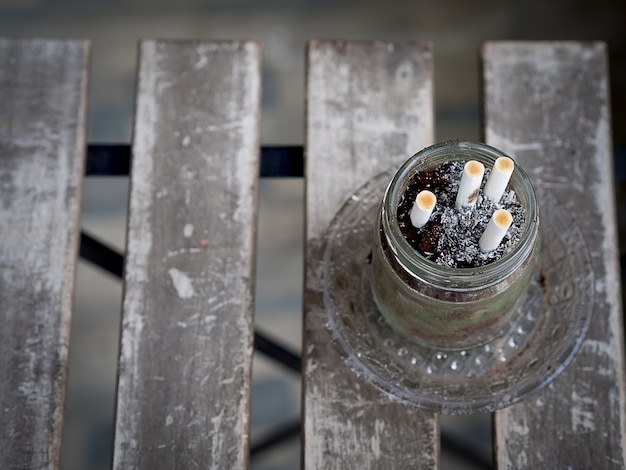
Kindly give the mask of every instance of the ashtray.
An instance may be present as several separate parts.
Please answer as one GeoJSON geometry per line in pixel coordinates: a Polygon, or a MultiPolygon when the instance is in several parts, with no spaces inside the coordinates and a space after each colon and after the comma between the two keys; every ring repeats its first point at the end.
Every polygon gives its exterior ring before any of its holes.
{"type": "Polygon", "coordinates": [[[543,388],[558,376],[571,361],[582,344],[591,318],[594,299],[594,282],[588,250],[580,230],[560,209],[551,197],[544,195],[540,202],[542,220],[549,221],[542,226],[544,242],[530,283],[513,307],[511,321],[499,336],[479,346],[454,351],[437,349],[417,343],[394,331],[380,313],[373,300],[370,287],[371,263],[375,218],[383,194],[393,174],[388,172],[375,177],[352,194],[339,210],[331,222],[321,252],[323,270],[319,272],[322,294],[320,298],[326,328],[331,336],[333,345],[352,372],[364,382],[378,389],[391,398],[408,406],[448,414],[463,414],[491,412],[514,404],[543,388]]]}

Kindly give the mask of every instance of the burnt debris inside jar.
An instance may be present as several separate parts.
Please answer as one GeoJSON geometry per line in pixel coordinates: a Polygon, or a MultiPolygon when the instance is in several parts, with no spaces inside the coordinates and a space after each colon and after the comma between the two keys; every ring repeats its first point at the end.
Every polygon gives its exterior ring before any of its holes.
{"type": "Polygon", "coordinates": [[[472,196],[475,201],[475,205],[457,208],[456,200],[465,163],[459,160],[444,163],[434,168],[419,170],[410,180],[398,204],[397,221],[401,232],[408,242],[418,253],[441,266],[456,268],[472,268],[479,267],[499,259],[511,251],[520,238],[525,221],[525,210],[513,189],[506,189],[496,203],[484,194],[485,183],[489,178],[492,169],[486,167],[478,193],[472,196]],[[512,222],[503,239],[494,250],[486,252],[480,249],[479,241],[494,213],[502,209],[508,210],[512,217],[512,222]],[[415,227],[411,220],[410,214],[418,194],[426,190],[432,192],[436,197],[437,202],[427,223],[421,227],[415,227]]]}

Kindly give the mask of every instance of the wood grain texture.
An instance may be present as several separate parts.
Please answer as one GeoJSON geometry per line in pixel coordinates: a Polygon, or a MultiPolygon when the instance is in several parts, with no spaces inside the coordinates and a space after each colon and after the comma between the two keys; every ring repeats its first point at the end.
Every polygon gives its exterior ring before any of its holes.
{"type": "Polygon", "coordinates": [[[0,464],[0,468],[59,468],[74,280],[78,249],[79,218],[84,155],[87,76],[89,45],[83,41],[37,40],[16,40],[0,39],[0,280],[0,464]]]}
{"type": "Polygon", "coordinates": [[[528,400],[496,414],[496,443],[498,468],[624,468],[626,461],[624,452],[625,432],[624,357],[612,169],[606,50],[601,43],[504,43],[487,43],[483,51],[485,94],[486,141],[513,155],[533,178],[541,198],[548,194],[559,203],[562,211],[572,217],[582,232],[590,252],[595,280],[595,307],[589,331],[579,352],[565,372],[546,389],[528,400]]]}
{"type": "Polygon", "coordinates": [[[305,287],[303,416],[304,420],[304,464],[307,469],[382,468],[433,468],[437,466],[439,440],[437,419],[432,413],[418,412],[396,403],[357,379],[343,363],[331,344],[329,333],[324,328],[324,316],[319,307],[319,252],[325,231],[340,205],[361,185],[382,171],[397,167],[413,154],[433,141],[433,62],[431,45],[426,43],[326,42],[314,41],[309,44],[307,81],[306,178],[306,274],[305,287]]]}
{"type": "Polygon", "coordinates": [[[249,412],[252,346],[253,289],[257,211],[260,85],[260,49],[254,42],[200,42],[146,41],[141,44],[136,116],[134,135],[117,408],[114,449],[114,468],[141,468],[246,468],[248,458],[249,412]]]}

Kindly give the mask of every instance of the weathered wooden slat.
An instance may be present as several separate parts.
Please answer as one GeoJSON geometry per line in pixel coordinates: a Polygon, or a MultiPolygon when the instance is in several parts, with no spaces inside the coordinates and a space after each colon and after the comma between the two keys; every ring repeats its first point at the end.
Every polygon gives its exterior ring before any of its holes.
{"type": "Polygon", "coordinates": [[[77,258],[80,204],[84,158],[87,73],[89,45],[84,41],[36,40],[0,40],[0,322],[0,468],[58,468],[60,455],[75,267],[77,258]]]}
{"type": "Polygon", "coordinates": [[[249,410],[251,370],[254,249],[256,235],[260,88],[260,48],[254,42],[182,42],[149,40],[141,43],[136,117],[134,134],[126,266],[114,449],[114,468],[245,468],[248,460],[249,410]]]}
{"type": "Polygon", "coordinates": [[[431,45],[426,43],[334,42],[315,41],[309,44],[308,57],[306,156],[306,261],[304,348],[304,462],[306,468],[433,468],[437,466],[439,439],[437,418],[431,413],[415,411],[393,402],[374,389],[360,382],[343,363],[331,344],[329,333],[324,328],[324,317],[316,300],[319,296],[318,258],[325,231],[340,205],[361,185],[382,171],[397,167],[411,155],[433,141],[433,61],[431,45]]]}
{"type": "Polygon", "coordinates": [[[528,400],[496,414],[496,431],[497,461],[500,468],[624,468],[626,462],[624,446],[626,433],[623,343],[612,171],[606,52],[603,43],[499,43],[487,43],[483,51],[485,94],[486,141],[515,156],[533,178],[541,196],[550,195],[582,231],[590,253],[595,279],[595,308],[588,334],[572,364],[545,390],[528,400]]]}

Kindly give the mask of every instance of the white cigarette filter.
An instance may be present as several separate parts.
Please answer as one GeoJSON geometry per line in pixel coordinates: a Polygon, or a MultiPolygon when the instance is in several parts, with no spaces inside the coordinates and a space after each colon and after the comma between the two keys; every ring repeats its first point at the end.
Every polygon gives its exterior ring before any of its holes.
{"type": "Polygon", "coordinates": [[[472,207],[476,204],[485,169],[483,164],[474,160],[466,162],[462,175],[456,200],[456,207],[457,209],[472,207]]]}
{"type": "Polygon", "coordinates": [[[507,157],[499,157],[495,163],[483,190],[485,196],[494,202],[499,202],[508,184],[514,169],[514,161],[507,157]]]}
{"type": "Polygon", "coordinates": [[[510,212],[504,209],[500,209],[495,211],[479,241],[479,247],[483,253],[487,253],[496,249],[500,244],[512,223],[513,218],[510,212]]]}
{"type": "Polygon", "coordinates": [[[437,201],[435,194],[427,190],[423,190],[417,196],[415,202],[410,213],[411,222],[414,227],[420,228],[426,225],[430,218],[437,201]]]}

